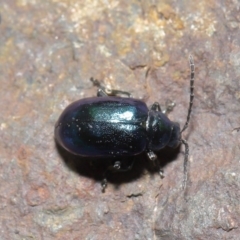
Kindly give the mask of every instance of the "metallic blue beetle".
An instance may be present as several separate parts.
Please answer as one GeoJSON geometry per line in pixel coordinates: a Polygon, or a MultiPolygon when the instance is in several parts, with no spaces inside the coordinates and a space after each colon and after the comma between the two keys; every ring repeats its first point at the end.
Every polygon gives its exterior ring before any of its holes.
{"type": "MultiPolygon", "coordinates": [[[[124,164],[124,157],[135,156],[145,151],[151,161],[155,161],[157,158],[154,152],[162,149],[167,146],[174,148],[178,147],[182,142],[185,146],[184,175],[185,173],[184,184],[184,188],[187,180],[187,165],[189,152],[189,148],[187,142],[181,138],[181,133],[188,127],[194,96],[193,92],[194,86],[194,65],[192,57],[189,58],[191,71],[190,86],[190,99],[187,120],[181,131],[179,123],[170,121],[161,109],[159,103],[155,102],[149,110],[143,101],[127,97],[117,97],[118,94],[125,94],[130,96],[129,93],[117,90],[107,91],[97,80],[91,79],[92,82],[99,87],[97,97],[87,98],[81,99],[71,104],[64,110],[55,126],[55,136],[56,142],[68,151],[74,154],[86,157],[107,158],[112,158],[113,162],[109,169],[117,171],[125,171],[131,169],[134,159],[128,165],[124,164]]],[[[103,192],[107,185],[106,175],[102,184],[103,192]]]]}

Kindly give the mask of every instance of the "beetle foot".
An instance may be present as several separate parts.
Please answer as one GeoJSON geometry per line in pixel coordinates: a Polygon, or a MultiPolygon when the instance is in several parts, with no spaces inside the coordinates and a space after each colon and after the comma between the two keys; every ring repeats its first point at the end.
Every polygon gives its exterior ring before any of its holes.
{"type": "Polygon", "coordinates": [[[100,80],[94,79],[92,76],[90,79],[91,83],[92,82],[94,86],[101,87],[101,85],[99,81],[100,80]]]}
{"type": "Polygon", "coordinates": [[[159,170],[159,174],[162,180],[164,177],[164,171],[165,170],[161,169],[159,170]]]}
{"type": "Polygon", "coordinates": [[[104,193],[107,186],[107,180],[108,179],[104,178],[101,183],[102,189],[103,194],[104,193]]]}

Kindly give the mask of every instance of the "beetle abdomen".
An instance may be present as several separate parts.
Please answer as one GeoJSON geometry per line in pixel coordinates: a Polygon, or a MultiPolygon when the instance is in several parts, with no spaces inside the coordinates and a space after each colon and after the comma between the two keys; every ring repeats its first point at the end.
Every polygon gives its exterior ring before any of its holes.
{"type": "Polygon", "coordinates": [[[104,97],[98,98],[94,97],[80,100],[73,103],[67,107],[60,117],[56,125],[55,132],[56,139],[60,145],[72,153],[84,156],[129,156],[138,154],[146,149],[147,137],[145,125],[147,117],[148,111],[147,107],[144,102],[135,99],[114,97],[104,97]]]}

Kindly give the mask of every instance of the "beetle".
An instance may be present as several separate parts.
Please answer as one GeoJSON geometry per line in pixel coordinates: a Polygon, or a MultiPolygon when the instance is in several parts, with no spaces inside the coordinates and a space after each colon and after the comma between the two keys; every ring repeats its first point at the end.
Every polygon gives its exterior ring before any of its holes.
{"type": "MultiPolygon", "coordinates": [[[[55,141],[62,147],[71,153],[79,156],[112,159],[111,163],[107,170],[120,171],[126,171],[131,169],[134,162],[134,155],[135,156],[145,151],[148,157],[151,161],[156,161],[157,157],[155,153],[167,146],[174,148],[178,147],[181,143],[185,146],[184,169],[184,178],[183,185],[185,189],[187,178],[187,168],[189,152],[189,146],[186,140],[181,137],[183,131],[187,129],[191,115],[194,96],[194,76],[195,72],[193,59],[190,54],[189,59],[191,73],[190,76],[190,97],[187,118],[184,126],[181,131],[179,123],[171,121],[162,110],[158,102],[155,102],[149,109],[143,101],[137,99],[131,98],[128,92],[117,90],[108,90],[102,86],[98,80],[90,79],[98,88],[97,97],[84,98],[71,103],[61,114],[55,126],[55,141]],[[132,156],[133,159],[126,164],[125,159],[132,156]],[[127,95],[127,97],[121,97],[117,95],[127,95]]],[[[107,178],[105,173],[102,183],[102,191],[104,191],[107,185],[107,178]]]]}

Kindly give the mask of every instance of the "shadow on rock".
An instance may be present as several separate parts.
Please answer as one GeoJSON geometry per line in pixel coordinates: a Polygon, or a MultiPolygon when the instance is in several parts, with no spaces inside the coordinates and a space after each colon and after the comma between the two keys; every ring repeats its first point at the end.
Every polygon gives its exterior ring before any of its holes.
{"type": "Polygon", "coordinates": [[[68,168],[73,171],[80,175],[94,179],[100,183],[103,179],[107,171],[107,179],[109,183],[116,184],[117,186],[123,183],[135,181],[136,179],[140,178],[146,168],[150,174],[153,174],[160,171],[160,169],[164,169],[167,164],[175,160],[180,151],[180,147],[174,149],[170,148],[166,148],[162,150],[157,153],[158,159],[155,163],[149,160],[148,159],[145,153],[135,156],[120,158],[96,158],[84,157],[78,156],[68,152],[56,143],[56,147],[58,151],[61,156],[63,161],[68,168]],[[109,166],[112,166],[115,161],[121,161],[121,165],[122,164],[127,166],[134,162],[134,163],[131,169],[127,171],[108,171],[109,166]]]}

